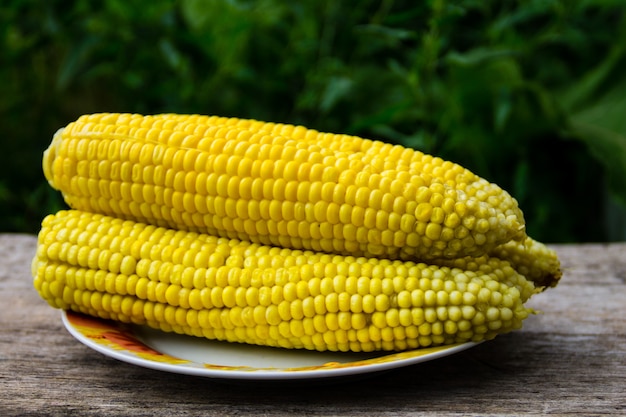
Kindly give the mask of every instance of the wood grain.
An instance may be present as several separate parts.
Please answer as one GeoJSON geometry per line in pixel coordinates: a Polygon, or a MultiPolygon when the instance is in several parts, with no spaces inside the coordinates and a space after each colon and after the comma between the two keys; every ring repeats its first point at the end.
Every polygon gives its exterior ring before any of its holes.
{"type": "Polygon", "coordinates": [[[319,383],[234,383],[149,370],[117,361],[95,352],[73,339],[62,326],[59,313],[39,298],[31,285],[30,262],[35,250],[35,236],[0,234],[0,250],[3,255],[0,265],[0,416],[153,416],[157,415],[178,416],[214,415],[225,416],[319,416],[340,415],[363,416],[560,416],[625,416],[626,409],[626,244],[555,245],[567,272],[558,287],[534,297],[530,304],[543,312],[529,318],[522,330],[498,338],[456,355],[366,378],[319,383]]]}

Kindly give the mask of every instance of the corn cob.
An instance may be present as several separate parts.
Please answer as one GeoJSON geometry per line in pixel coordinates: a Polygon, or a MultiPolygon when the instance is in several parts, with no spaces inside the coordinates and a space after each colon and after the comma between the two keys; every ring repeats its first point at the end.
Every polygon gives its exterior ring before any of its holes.
{"type": "MultiPolygon", "coordinates": [[[[497,261],[498,263],[505,262],[526,278],[534,283],[537,291],[542,291],[549,287],[556,287],[562,275],[560,262],[555,251],[544,244],[528,237],[523,242],[511,241],[494,248],[489,254],[476,257],[465,257],[454,259],[445,259],[431,260],[432,264],[436,265],[475,271],[479,270],[488,271],[492,269],[492,264],[497,261]]],[[[498,265],[498,269],[502,269],[502,265],[498,265]]],[[[529,298],[528,294],[525,298],[529,298]]]]}
{"type": "MultiPolygon", "coordinates": [[[[476,188],[481,188],[485,181],[468,170],[457,164],[413,150],[400,146],[378,141],[374,141],[350,135],[326,133],[300,126],[279,123],[265,122],[249,119],[244,119],[213,116],[169,114],[151,116],[158,120],[166,120],[175,122],[170,128],[179,131],[192,132],[199,128],[219,128],[245,130],[254,133],[263,133],[273,136],[279,136],[303,142],[311,143],[344,155],[357,154],[360,161],[365,162],[375,168],[368,175],[386,171],[405,171],[420,178],[427,184],[434,182],[440,182],[452,187],[458,186],[460,190],[472,183],[481,182],[476,188]]],[[[511,199],[505,203],[513,203],[510,208],[517,215],[517,209],[511,199]]],[[[497,195],[502,191],[493,186],[493,194],[497,195]]],[[[368,181],[363,183],[368,186],[368,181]]]]}
{"type": "Polygon", "coordinates": [[[264,128],[250,122],[238,128],[236,121],[212,124],[202,117],[166,115],[156,117],[125,114],[96,114],[82,117],[57,133],[43,158],[43,170],[51,186],[61,191],[70,207],[172,228],[255,242],[260,244],[349,255],[420,261],[468,256],[482,256],[500,244],[525,238],[523,216],[514,199],[503,190],[455,164],[415,151],[355,137],[321,134],[302,128],[268,125],[264,128]],[[291,133],[293,137],[277,135],[275,131],[291,133]]]}
{"type": "Polygon", "coordinates": [[[148,325],[157,329],[213,339],[278,347],[341,351],[400,350],[460,342],[486,340],[519,327],[531,311],[522,305],[534,288],[533,283],[518,273],[506,262],[491,261],[488,266],[472,271],[405,261],[335,255],[267,246],[191,232],[176,230],[69,209],[44,218],[38,238],[38,249],[32,265],[35,288],[52,306],[110,319],[148,325]]]}
{"type": "MultiPolygon", "coordinates": [[[[523,216],[515,200],[499,187],[486,181],[460,165],[414,150],[384,142],[365,139],[352,135],[326,133],[304,127],[281,123],[263,122],[251,119],[244,119],[213,116],[170,114],[162,114],[148,117],[163,122],[169,122],[168,128],[178,132],[193,133],[207,129],[223,128],[222,132],[234,131],[266,134],[272,136],[278,136],[312,144],[334,152],[335,156],[351,159],[353,165],[355,160],[362,161],[362,165],[354,168],[362,168],[354,183],[358,186],[367,186],[374,188],[381,183],[378,175],[382,173],[394,175],[398,172],[405,172],[427,185],[438,183],[463,191],[481,201],[492,200],[492,204],[502,212],[515,217],[523,223],[523,216]]],[[[406,181],[406,175],[401,180],[406,181]]],[[[136,115],[130,117],[142,117],[136,115]]]]}
{"type": "Polygon", "coordinates": [[[490,256],[506,260],[521,274],[534,282],[536,286],[544,289],[550,287],[555,287],[558,283],[562,275],[562,272],[559,259],[555,251],[549,248],[544,244],[528,237],[522,241],[510,241],[495,248],[490,252],[490,256]]]}

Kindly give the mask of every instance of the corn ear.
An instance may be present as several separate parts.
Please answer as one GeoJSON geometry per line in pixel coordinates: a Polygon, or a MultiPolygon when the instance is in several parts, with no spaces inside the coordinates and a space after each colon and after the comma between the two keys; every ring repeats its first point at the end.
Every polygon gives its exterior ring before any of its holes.
{"type": "Polygon", "coordinates": [[[298,127],[248,122],[238,125],[237,120],[212,123],[210,118],[174,115],[146,116],[123,114],[96,114],[83,116],[57,133],[43,157],[43,170],[51,186],[61,191],[69,207],[161,226],[276,246],[348,255],[419,261],[482,256],[505,242],[525,239],[523,215],[514,199],[505,191],[455,164],[409,149],[351,136],[324,134],[298,127]]]}
{"type": "Polygon", "coordinates": [[[404,261],[336,255],[268,246],[192,232],[174,230],[92,213],[70,210],[45,217],[38,238],[38,249],[32,265],[35,289],[55,308],[68,309],[99,317],[150,326],[161,330],[218,340],[288,348],[341,351],[380,351],[401,350],[461,342],[487,340],[520,327],[530,311],[522,303],[533,290],[533,283],[505,264],[491,263],[489,269],[468,270],[404,261]]]}

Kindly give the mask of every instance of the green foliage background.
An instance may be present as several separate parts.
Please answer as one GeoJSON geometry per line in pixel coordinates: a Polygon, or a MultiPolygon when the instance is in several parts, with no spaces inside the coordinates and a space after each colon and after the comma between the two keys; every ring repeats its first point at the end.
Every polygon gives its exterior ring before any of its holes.
{"type": "Polygon", "coordinates": [[[626,201],[626,9],[622,0],[434,1],[376,1],[184,0],[176,1],[154,0],[62,1],[6,0],[0,8],[0,120],[2,131],[0,162],[0,231],[36,233],[42,216],[64,206],[60,196],[47,185],[41,171],[41,155],[56,130],[82,114],[102,111],[150,113],[167,112],[213,114],[299,124],[325,131],[347,133],[402,144],[458,162],[512,192],[524,210],[530,235],[548,242],[602,241],[626,238],[622,212],[626,201]]]}

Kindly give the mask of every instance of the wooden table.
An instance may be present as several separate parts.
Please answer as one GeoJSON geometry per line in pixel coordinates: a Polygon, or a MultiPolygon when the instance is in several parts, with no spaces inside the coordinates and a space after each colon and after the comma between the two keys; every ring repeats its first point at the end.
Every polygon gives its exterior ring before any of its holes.
{"type": "Polygon", "coordinates": [[[35,249],[35,236],[0,234],[0,415],[103,416],[185,416],[208,415],[267,416],[307,415],[400,416],[415,415],[438,416],[514,416],[575,415],[579,416],[626,415],[626,243],[613,244],[555,245],[565,267],[565,276],[558,287],[535,297],[529,304],[544,313],[528,318],[523,329],[451,356],[395,370],[369,378],[332,384],[281,384],[251,382],[232,384],[206,378],[161,372],[132,365],[105,356],[79,343],[63,327],[59,314],[38,297],[31,284],[30,261],[35,249]]]}

